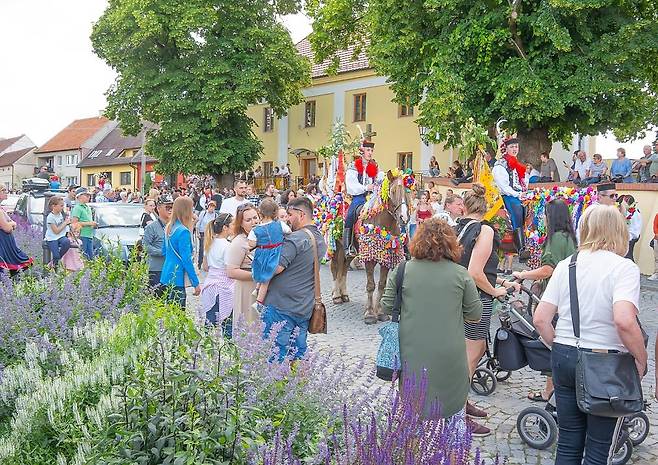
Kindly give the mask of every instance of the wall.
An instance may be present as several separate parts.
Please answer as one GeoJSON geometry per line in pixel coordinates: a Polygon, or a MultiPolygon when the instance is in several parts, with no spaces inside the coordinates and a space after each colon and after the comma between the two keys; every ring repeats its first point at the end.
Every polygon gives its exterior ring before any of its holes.
{"type": "MultiPolygon", "coordinates": [[[[127,165],[102,166],[81,168],[81,185],[88,187],[87,178],[90,174],[95,175],[101,172],[107,172],[111,173],[111,183],[113,188],[121,187],[122,188],[130,188],[134,190],[138,190],[137,186],[137,171],[134,166],[127,165]],[[131,172],[131,184],[120,184],[120,172],[131,172]]],[[[97,184],[97,179],[94,180],[97,184]]]]}
{"type": "MultiPolygon", "coordinates": [[[[654,251],[648,246],[649,242],[653,237],[653,219],[658,213],[658,185],[648,184],[617,184],[617,190],[619,194],[629,194],[633,196],[637,203],[639,212],[641,213],[643,222],[643,229],[638,243],[636,244],[634,254],[635,261],[638,265],[642,274],[649,275],[654,273],[654,251]]],[[[461,194],[470,188],[471,184],[463,184],[458,187],[452,185],[447,179],[435,178],[433,180],[445,200],[447,189],[452,189],[455,194],[461,194]]],[[[561,183],[558,185],[568,185],[573,186],[573,184],[561,183]]],[[[425,182],[429,182],[429,178],[425,182]]]]}

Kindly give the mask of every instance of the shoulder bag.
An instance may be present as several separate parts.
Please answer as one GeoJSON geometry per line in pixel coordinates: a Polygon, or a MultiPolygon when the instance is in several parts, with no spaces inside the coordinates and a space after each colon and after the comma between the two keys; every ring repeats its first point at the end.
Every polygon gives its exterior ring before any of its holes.
{"type": "Polygon", "coordinates": [[[576,366],[576,399],[578,407],[583,413],[599,416],[617,418],[640,412],[644,406],[641,382],[632,354],[624,352],[586,349],[580,348],[580,322],[579,305],[576,278],[576,267],[578,251],[572,255],[569,267],[569,282],[571,314],[574,334],[578,351],[578,358],[576,366]]]}
{"type": "Polygon", "coordinates": [[[312,232],[305,228],[303,229],[309,237],[312,245],[314,256],[314,283],[315,301],[308,327],[308,332],[312,334],[327,334],[327,323],[326,308],[322,301],[320,284],[319,269],[319,260],[316,240],[312,232]]]}
{"type": "Polygon", "coordinates": [[[391,381],[395,372],[399,371],[401,366],[401,362],[399,340],[399,321],[402,299],[402,286],[404,278],[405,267],[407,262],[403,260],[398,267],[395,278],[396,282],[396,295],[392,312],[392,320],[381,327],[379,332],[382,338],[378,351],[376,359],[376,376],[381,379],[387,381],[391,381]]]}
{"type": "MultiPolygon", "coordinates": [[[[183,260],[180,255],[177,250],[173,247],[171,243],[165,229],[165,240],[167,244],[167,248],[172,250],[177,257],[181,262],[182,264],[183,260]]],[[[187,272],[186,273],[184,269],[184,287],[194,287],[187,272]]],[[[173,235],[173,230],[172,233],[173,235]]]]}

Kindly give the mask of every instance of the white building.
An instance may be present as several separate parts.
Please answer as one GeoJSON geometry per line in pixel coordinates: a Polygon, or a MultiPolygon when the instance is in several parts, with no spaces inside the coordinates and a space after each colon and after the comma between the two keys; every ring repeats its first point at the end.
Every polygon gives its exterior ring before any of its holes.
{"type": "Polygon", "coordinates": [[[23,135],[6,139],[0,139],[0,184],[9,189],[20,189],[23,179],[30,177],[34,174],[35,162],[36,157],[34,156],[35,145],[29,137],[23,135]]]}

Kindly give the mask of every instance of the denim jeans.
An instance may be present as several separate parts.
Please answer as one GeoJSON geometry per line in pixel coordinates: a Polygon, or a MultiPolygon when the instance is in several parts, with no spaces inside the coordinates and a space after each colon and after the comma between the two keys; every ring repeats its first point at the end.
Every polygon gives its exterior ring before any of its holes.
{"type": "Polygon", "coordinates": [[[555,465],[606,465],[612,442],[617,419],[590,415],[581,412],[576,403],[575,375],[578,352],[578,348],[555,343],[552,347],[552,369],[559,428],[559,435],[555,465]]]}
{"type": "Polygon", "coordinates": [[[283,323],[283,325],[277,334],[275,341],[276,345],[279,350],[279,361],[283,361],[286,356],[290,354],[294,360],[302,358],[307,349],[307,343],[308,327],[310,318],[303,319],[282,313],[275,307],[271,306],[267,306],[262,318],[264,323],[264,331],[263,338],[268,338],[274,324],[279,323],[283,323]]]}
{"type": "Polygon", "coordinates": [[[84,256],[89,260],[93,260],[94,256],[93,243],[93,238],[83,237],[81,237],[81,250],[84,256]]]}
{"type": "Polygon", "coordinates": [[[65,236],[64,236],[56,240],[46,242],[50,250],[52,256],[52,260],[53,266],[57,267],[58,264],[61,258],[67,253],[71,246],[70,240],[65,236]]]}
{"type": "MultiPolygon", "coordinates": [[[[206,324],[217,326],[217,317],[219,309],[219,296],[214,305],[206,314],[206,324]]],[[[230,314],[228,317],[221,322],[224,337],[228,339],[232,338],[232,334],[233,318],[230,314]]]]}
{"type": "Polygon", "coordinates": [[[168,287],[168,291],[166,301],[174,303],[178,303],[181,308],[184,309],[186,308],[186,291],[185,287],[168,287]]]}

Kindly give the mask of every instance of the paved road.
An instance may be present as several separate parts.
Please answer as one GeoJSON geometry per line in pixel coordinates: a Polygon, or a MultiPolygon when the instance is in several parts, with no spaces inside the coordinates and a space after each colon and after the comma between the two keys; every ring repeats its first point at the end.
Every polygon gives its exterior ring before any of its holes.
{"type": "MultiPolygon", "coordinates": [[[[531,389],[542,389],[544,380],[540,375],[528,369],[524,369],[513,373],[509,380],[499,384],[497,390],[489,397],[472,396],[478,405],[489,412],[490,418],[486,424],[494,430],[491,436],[475,441],[488,456],[500,455],[508,457],[508,463],[513,464],[546,465],[553,464],[554,447],[544,451],[535,450],[523,444],[516,431],[516,421],[518,413],[523,409],[535,403],[527,400],[526,396],[531,389]]],[[[351,302],[340,305],[331,304],[331,276],[327,266],[323,266],[321,275],[324,301],[327,305],[329,324],[329,334],[310,337],[321,347],[343,348],[346,357],[352,358],[356,361],[363,356],[371,358],[373,362],[380,339],[377,331],[380,325],[366,326],[362,321],[362,315],[365,302],[365,271],[349,271],[348,282],[351,302]]],[[[653,375],[655,368],[654,358],[651,354],[649,374],[644,381],[645,393],[654,403],[647,412],[651,422],[652,432],[645,442],[635,449],[633,457],[629,463],[635,465],[658,464],[658,404],[653,397],[653,375]]],[[[654,341],[658,325],[658,287],[643,279],[643,290],[641,299],[641,317],[646,330],[654,341]]],[[[650,349],[653,355],[653,340],[650,349]]]]}

